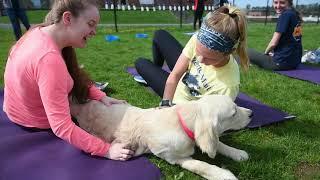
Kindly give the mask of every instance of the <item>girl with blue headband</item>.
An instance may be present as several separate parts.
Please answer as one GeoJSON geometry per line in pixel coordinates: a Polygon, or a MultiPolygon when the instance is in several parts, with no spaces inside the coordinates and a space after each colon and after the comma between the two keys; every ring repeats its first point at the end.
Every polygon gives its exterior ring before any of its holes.
{"type": "Polygon", "coordinates": [[[252,63],[257,65],[262,68],[270,70],[284,70],[295,69],[301,63],[302,51],[302,45],[301,41],[302,37],[302,25],[301,27],[302,19],[300,13],[293,8],[293,4],[292,0],[273,0],[273,6],[277,14],[280,15],[277,21],[276,29],[270,42],[265,50],[264,54],[257,51],[253,49],[248,49],[249,58],[252,63]]]}
{"type": "Polygon", "coordinates": [[[162,106],[170,106],[174,103],[179,103],[198,99],[205,95],[214,94],[226,95],[234,100],[239,93],[240,76],[238,64],[232,54],[238,54],[241,66],[247,71],[249,62],[246,52],[246,22],[245,15],[237,8],[230,6],[223,6],[216,10],[207,14],[199,31],[193,35],[184,48],[181,45],[176,39],[167,32],[163,30],[156,31],[154,36],[152,50],[153,48],[153,57],[154,63],[144,58],[139,58],[135,64],[137,70],[141,76],[152,89],[163,99],[160,104],[162,106]],[[165,60],[171,72],[170,74],[161,68],[165,60]]]}

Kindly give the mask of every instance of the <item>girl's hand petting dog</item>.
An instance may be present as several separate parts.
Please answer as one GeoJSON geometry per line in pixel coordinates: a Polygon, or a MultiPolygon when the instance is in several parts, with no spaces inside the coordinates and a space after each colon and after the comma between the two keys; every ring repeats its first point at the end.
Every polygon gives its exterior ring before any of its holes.
{"type": "Polygon", "coordinates": [[[120,100],[116,99],[106,96],[102,98],[101,101],[101,102],[107,106],[111,106],[113,104],[124,104],[128,103],[124,100],[120,100]]]}
{"type": "Polygon", "coordinates": [[[129,159],[133,156],[134,152],[135,151],[133,151],[126,146],[128,145],[121,143],[112,143],[105,157],[109,159],[116,160],[125,161],[129,159]]]}

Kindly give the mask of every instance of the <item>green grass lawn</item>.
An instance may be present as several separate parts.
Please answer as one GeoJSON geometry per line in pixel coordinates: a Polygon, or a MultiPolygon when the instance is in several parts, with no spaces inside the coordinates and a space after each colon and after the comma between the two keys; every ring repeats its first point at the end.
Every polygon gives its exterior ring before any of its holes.
{"type": "MultiPolygon", "coordinates": [[[[297,116],[295,120],[252,130],[243,130],[231,133],[220,138],[220,140],[232,146],[246,150],[250,155],[249,161],[238,163],[220,155],[213,160],[208,158],[206,154],[197,153],[197,157],[215,165],[229,169],[240,179],[264,179],[268,180],[283,179],[320,179],[320,104],[320,86],[311,83],[286,77],[251,66],[247,73],[241,72],[241,91],[273,107],[297,116]]],[[[145,108],[157,106],[160,98],[148,91],[142,86],[135,82],[131,76],[124,71],[127,66],[133,66],[135,59],[141,56],[151,58],[151,39],[154,28],[120,28],[120,32],[116,33],[111,29],[100,28],[96,37],[89,41],[87,48],[77,50],[80,63],[84,64],[85,68],[95,81],[106,81],[110,83],[109,95],[117,98],[126,100],[133,105],[145,108]],[[120,36],[120,41],[109,43],[104,40],[105,34],[115,34],[120,36]],[[136,32],[149,34],[149,39],[135,39],[136,32]]],[[[249,24],[249,47],[256,48],[262,51],[266,46],[274,31],[274,24],[266,26],[262,24],[249,24]]],[[[171,165],[160,159],[150,155],[149,159],[160,168],[167,179],[179,179],[179,175],[183,175],[180,179],[194,180],[202,178],[192,173],[186,171],[175,165],[171,165]]],[[[314,49],[319,47],[320,37],[320,25],[304,25],[303,49],[314,49]]],[[[13,31],[0,29],[0,59],[1,75],[3,73],[8,51],[14,40],[13,31]]],[[[192,31],[191,27],[182,28],[167,28],[183,45],[190,38],[182,33],[192,31]]],[[[3,76],[0,77],[0,85],[3,86],[3,76]]]]}

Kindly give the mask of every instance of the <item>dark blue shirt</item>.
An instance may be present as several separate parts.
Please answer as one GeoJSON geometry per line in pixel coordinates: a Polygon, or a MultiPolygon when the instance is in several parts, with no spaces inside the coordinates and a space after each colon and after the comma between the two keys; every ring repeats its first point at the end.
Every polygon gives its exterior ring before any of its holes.
{"type": "Polygon", "coordinates": [[[301,23],[299,19],[299,17],[295,11],[291,9],[288,9],[283,12],[279,17],[278,22],[277,20],[276,32],[277,32],[281,33],[281,37],[277,46],[275,47],[274,52],[273,60],[281,66],[279,67],[286,68],[294,68],[298,66],[301,62],[302,52],[302,45],[301,41],[302,35],[302,28],[301,23]]]}

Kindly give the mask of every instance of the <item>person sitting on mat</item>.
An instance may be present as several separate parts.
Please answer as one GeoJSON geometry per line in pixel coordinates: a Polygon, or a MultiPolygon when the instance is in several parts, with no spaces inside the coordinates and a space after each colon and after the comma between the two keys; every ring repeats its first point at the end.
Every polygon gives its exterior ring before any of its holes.
{"type": "Polygon", "coordinates": [[[199,31],[194,35],[191,38],[184,48],[181,45],[176,39],[167,32],[163,30],[156,31],[154,37],[152,46],[154,63],[144,58],[138,58],[134,65],[141,76],[154,91],[163,99],[160,105],[165,106],[172,105],[172,102],[177,103],[199,99],[204,95],[213,94],[229,95],[234,101],[239,91],[240,78],[239,67],[232,53],[235,52],[239,55],[241,66],[247,70],[249,62],[246,52],[246,20],[244,14],[237,8],[230,6],[223,6],[216,10],[207,14],[199,31]],[[161,70],[165,59],[171,73],[161,70]]]}
{"type": "Polygon", "coordinates": [[[132,156],[133,151],[127,148],[125,144],[117,143],[107,143],[76,126],[71,117],[68,98],[71,97],[80,103],[86,102],[87,98],[98,100],[107,105],[121,103],[125,103],[125,101],[107,97],[105,93],[97,89],[84,71],[79,68],[74,48],[72,47],[83,48],[86,46],[88,40],[96,34],[96,29],[100,19],[98,7],[95,1],[91,0],[55,0],[51,10],[46,17],[46,22],[36,26],[28,31],[11,49],[7,62],[4,75],[4,110],[11,121],[19,125],[30,128],[45,129],[51,129],[56,136],[68,142],[78,148],[90,154],[116,160],[126,160],[132,156]]]}
{"type": "Polygon", "coordinates": [[[302,29],[301,22],[302,24],[302,19],[299,12],[294,9],[292,0],[273,0],[273,6],[276,12],[276,13],[280,15],[277,21],[276,29],[266,49],[264,54],[260,53],[253,49],[248,49],[249,58],[252,63],[257,65],[262,68],[270,70],[286,70],[295,69],[301,63],[302,53],[303,53],[301,40],[302,38],[302,29]]]}

